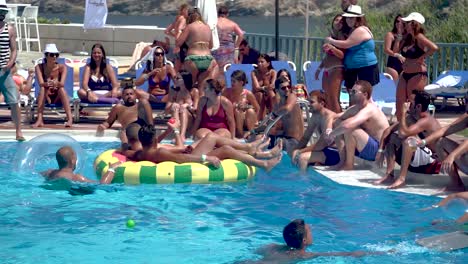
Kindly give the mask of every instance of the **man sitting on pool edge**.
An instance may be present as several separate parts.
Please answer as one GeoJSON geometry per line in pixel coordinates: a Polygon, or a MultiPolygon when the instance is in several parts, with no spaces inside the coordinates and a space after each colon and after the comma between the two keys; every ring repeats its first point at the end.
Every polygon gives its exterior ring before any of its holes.
{"type": "MultiPolygon", "coordinates": [[[[71,181],[80,182],[86,182],[95,183],[96,181],[91,180],[82,175],[73,173],[76,168],[77,158],[75,151],[69,146],[65,146],[56,151],[56,158],[59,168],[60,169],[50,169],[40,173],[47,179],[45,180],[51,181],[59,179],[67,179],[71,181]]],[[[114,176],[114,169],[120,165],[120,161],[112,164],[109,164],[109,168],[100,181],[101,184],[109,184],[114,176]]]]}

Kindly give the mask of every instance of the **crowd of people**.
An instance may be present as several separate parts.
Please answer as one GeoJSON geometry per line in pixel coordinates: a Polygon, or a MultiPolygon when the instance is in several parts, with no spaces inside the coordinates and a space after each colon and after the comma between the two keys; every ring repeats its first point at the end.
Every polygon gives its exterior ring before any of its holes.
{"type": "MultiPolygon", "coordinates": [[[[375,49],[374,36],[357,1],[342,1],[343,13],[336,15],[331,22],[330,36],[326,38],[323,48],[325,55],[315,75],[316,80],[322,73],[322,90],[292,84],[290,72],[273,70],[271,57],[252,48],[243,36],[241,27],[228,18],[229,11],[224,5],[218,9],[218,30],[220,47],[212,53],[213,35],[198,10],[184,4],[180,6],[179,14],[165,32],[169,38],[174,38],[175,46],[170,52],[167,44],[157,42],[145,49],[142,55],[143,74],[134,80],[118,81],[112,67],[107,60],[104,47],[97,42],[92,48],[91,55],[86,65],[78,95],[82,102],[114,104],[106,121],[98,126],[97,133],[101,134],[117,121],[122,127],[120,152],[132,161],[148,160],[156,163],[164,161],[208,163],[218,167],[221,159],[233,158],[269,171],[281,161],[283,149],[290,156],[293,164],[305,171],[309,165],[324,165],[336,170],[354,170],[355,156],[377,163],[381,167],[386,160],[386,173],[376,184],[389,184],[388,188],[399,188],[405,185],[408,172],[431,174],[447,173],[451,180],[446,191],[464,191],[465,187],[458,170],[468,173],[467,140],[460,145],[446,136],[466,128],[468,117],[466,113],[449,126],[443,127],[428,111],[431,97],[423,90],[428,78],[425,60],[439,48],[425,36],[424,17],[416,11],[405,17],[396,15],[392,30],[385,35],[386,70],[397,84],[396,105],[397,122],[390,124],[384,113],[372,100],[373,86],[379,83],[379,69],[375,49]],[[165,103],[165,112],[173,118],[164,133],[156,135],[151,103],[165,103]],[[246,73],[239,70],[232,72],[230,86],[225,83],[223,69],[229,63],[257,64],[255,69],[251,74],[252,90],[245,89],[248,79],[246,73]],[[350,107],[342,110],[339,101],[342,80],[350,96],[350,107]],[[162,140],[172,134],[175,144],[160,144],[162,140]],[[174,64],[168,63],[168,52],[176,54],[174,64]],[[399,176],[394,175],[395,162],[401,165],[399,176]],[[308,106],[306,111],[297,103],[305,100],[308,106]],[[146,82],[148,90],[134,89],[146,82]],[[192,145],[184,144],[189,137],[195,138],[192,145]],[[313,135],[319,135],[314,142],[313,135]]],[[[45,103],[63,104],[67,117],[66,127],[73,126],[69,100],[64,88],[67,72],[64,64],[58,63],[60,53],[55,44],[48,44],[44,52],[45,58],[34,67],[39,89],[37,122],[32,127],[44,126],[43,111],[45,103]]],[[[14,29],[3,21],[6,9],[0,8],[0,27],[5,28],[0,37],[10,40],[0,42],[1,87],[5,100],[11,107],[17,140],[24,140],[21,130],[17,88],[12,77],[17,52],[14,29]]],[[[75,181],[91,181],[73,172],[77,156],[68,148],[62,148],[57,153],[58,169],[44,173],[48,179],[63,177],[75,181]]],[[[287,242],[290,247],[302,250],[309,243],[306,226],[296,220],[306,232],[299,242],[287,242]]],[[[101,183],[111,183],[116,162],[101,179],[101,183]]],[[[33,74],[20,84],[31,87],[33,74]]]]}

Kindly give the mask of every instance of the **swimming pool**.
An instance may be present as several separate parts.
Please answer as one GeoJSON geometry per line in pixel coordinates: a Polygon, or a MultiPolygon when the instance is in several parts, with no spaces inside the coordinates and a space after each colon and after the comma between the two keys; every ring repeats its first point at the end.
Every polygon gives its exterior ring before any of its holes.
{"type": "MultiPolygon", "coordinates": [[[[73,195],[63,190],[51,190],[37,173],[11,173],[12,161],[19,143],[0,142],[0,185],[3,193],[0,199],[1,230],[0,235],[0,258],[2,263],[219,263],[230,263],[234,261],[260,258],[253,252],[258,248],[270,243],[282,243],[282,227],[294,218],[303,218],[312,225],[314,244],[307,249],[314,251],[386,250],[396,248],[397,254],[359,258],[325,257],[302,263],[444,263],[461,263],[468,258],[468,250],[446,253],[440,253],[417,246],[415,239],[445,232],[431,227],[431,221],[445,214],[443,210],[417,211],[436,202],[437,198],[339,185],[311,170],[304,176],[292,168],[287,157],[268,174],[261,170],[251,182],[207,185],[147,185],[129,186],[119,185],[97,186],[92,195],[73,195]],[[132,218],[136,223],[135,229],[126,228],[126,220],[132,218]]],[[[88,151],[85,175],[95,179],[92,166],[95,157],[104,150],[119,146],[114,142],[83,142],[82,147],[88,151]]],[[[56,166],[52,156],[41,161],[37,169],[41,170],[56,166]]]]}

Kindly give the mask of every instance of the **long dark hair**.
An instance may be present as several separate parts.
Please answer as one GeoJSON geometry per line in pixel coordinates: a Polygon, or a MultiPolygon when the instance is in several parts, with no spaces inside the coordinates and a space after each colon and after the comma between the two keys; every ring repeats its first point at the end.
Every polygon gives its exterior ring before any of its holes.
{"type": "Polygon", "coordinates": [[[391,32],[394,34],[397,34],[397,29],[396,25],[399,18],[402,18],[402,15],[401,14],[397,14],[397,15],[394,20],[393,24],[393,28],[391,32]]]}
{"type": "MultiPolygon", "coordinates": [[[[106,69],[107,69],[106,54],[102,44],[98,43],[97,43],[93,45],[91,51],[91,55],[95,48],[100,48],[103,55],[101,62],[99,66],[100,67],[99,72],[99,73],[107,79],[108,77],[106,69]]],[[[97,65],[93,58],[92,54],[91,56],[89,66],[90,66],[91,72],[96,72],[97,65]]]]}
{"type": "Polygon", "coordinates": [[[154,53],[155,51],[159,49],[161,49],[163,53],[163,68],[166,64],[166,60],[165,53],[166,55],[164,48],[163,48],[160,46],[156,46],[154,49],[154,51],[152,50],[149,51],[152,52],[153,52],[153,54],[150,55],[153,56],[153,60],[148,60],[146,63],[146,72],[150,72],[154,69],[155,65],[154,60],[154,53]]]}
{"type": "Polygon", "coordinates": [[[273,68],[271,62],[272,61],[270,56],[269,55],[265,53],[266,54],[260,54],[259,59],[261,58],[265,59],[265,61],[269,63],[268,70],[274,69],[273,68]]]}

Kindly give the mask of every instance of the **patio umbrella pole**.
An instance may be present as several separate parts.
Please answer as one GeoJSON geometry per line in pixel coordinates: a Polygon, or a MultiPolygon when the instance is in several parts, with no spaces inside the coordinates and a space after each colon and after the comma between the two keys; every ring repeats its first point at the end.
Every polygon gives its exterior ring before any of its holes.
{"type": "Polygon", "coordinates": [[[278,59],[279,39],[279,0],[275,0],[275,57],[277,61],[278,59]]]}

